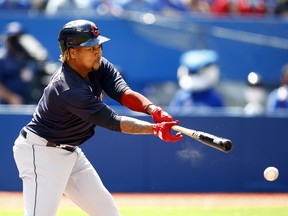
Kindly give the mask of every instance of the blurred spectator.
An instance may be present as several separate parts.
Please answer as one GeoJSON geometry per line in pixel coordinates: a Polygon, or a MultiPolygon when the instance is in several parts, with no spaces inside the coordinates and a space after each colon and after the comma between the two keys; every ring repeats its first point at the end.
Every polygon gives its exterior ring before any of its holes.
{"type": "Polygon", "coordinates": [[[121,15],[125,10],[147,12],[161,12],[166,13],[173,12],[190,12],[200,14],[207,14],[211,13],[217,15],[262,15],[271,14],[280,15],[286,17],[288,0],[212,0],[0,0],[0,9],[5,9],[22,10],[43,12],[49,15],[53,15],[62,11],[80,10],[89,11],[95,11],[99,15],[105,15],[109,14],[117,16],[121,15]]]}
{"type": "Polygon", "coordinates": [[[215,88],[218,83],[220,75],[220,71],[218,65],[217,66],[218,54],[213,50],[192,50],[185,53],[181,55],[180,60],[180,65],[177,71],[178,83],[180,87],[176,92],[169,106],[170,110],[175,112],[186,111],[191,110],[191,108],[201,108],[208,107],[219,108],[224,107],[224,101],[221,96],[215,88]]]}
{"type": "MultiPolygon", "coordinates": [[[[81,10],[86,11],[94,11],[99,15],[105,15],[109,14],[117,16],[121,15],[125,11],[156,12],[187,12],[207,14],[211,13],[218,15],[264,15],[273,12],[276,4],[274,0],[30,0],[23,0],[19,1],[15,0],[0,0],[0,9],[28,9],[34,11],[44,11],[46,14],[51,15],[58,13],[61,11],[81,10]]],[[[281,5],[288,0],[279,0],[279,11],[285,9],[281,5]]]]}
{"type": "Polygon", "coordinates": [[[211,9],[210,5],[210,1],[206,0],[180,0],[180,1],[188,10],[189,11],[196,13],[210,13],[211,9]]]}
{"type": "Polygon", "coordinates": [[[29,0],[1,0],[0,3],[0,9],[13,10],[11,9],[16,10],[26,10],[30,9],[32,5],[31,6],[31,1],[29,0]]]}
{"type": "Polygon", "coordinates": [[[111,14],[116,16],[119,15],[125,11],[151,12],[164,12],[162,13],[171,12],[189,12],[206,13],[210,13],[210,0],[48,0],[47,6],[45,10],[46,14],[54,14],[60,11],[67,10],[78,9],[91,10],[95,10],[97,14],[102,15],[111,14]]]}
{"type": "Polygon", "coordinates": [[[162,1],[154,0],[117,0],[118,1],[114,1],[124,10],[135,11],[148,12],[157,11],[161,11],[162,5],[161,6],[162,1]]]}
{"type": "Polygon", "coordinates": [[[119,5],[122,9],[123,10],[137,11],[148,12],[161,12],[165,13],[174,12],[185,12],[206,13],[210,13],[210,1],[212,0],[112,0],[115,4],[119,5]]]}
{"type": "Polygon", "coordinates": [[[41,90],[41,80],[36,74],[36,73],[40,74],[43,65],[47,58],[47,51],[33,36],[27,33],[19,22],[11,22],[6,25],[3,33],[4,47],[0,47],[0,103],[5,104],[27,104],[38,100],[37,96],[42,94],[41,90]]]}
{"type": "Polygon", "coordinates": [[[49,0],[31,0],[31,4],[32,4],[30,9],[33,11],[37,11],[42,12],[44,11],[47,5],[48,1],[49,0]]]}
{"type": "Polygon", "coordinates": [[[48,0],[0,0],[0,10],[5,10],[24,11],[37,11],[42,12],[46,7],[46,5],[48,0]]]}
{"type": "Polygon", "coordinates": [[[265,0],[265,3],[267,7],[267,15],[269,15],[273,16],[274,12],[277,2],[277,0],[265,0]]]}
{"type": "Polygon", "coordinates": [[[265,112],[266,108],[265,104],[266,102],[266,91],[263,85],[262,80],[260,74],[259,74],[255,72],[250,72],[247,77],[247,88],[246,88],[244,93],[246,101],[247,104],[245,105],[244,110],[246,114],[253,115],[263,114],[265,112]]]}
{"type": "Polygon", "coordinates": [[[286,64],[282,67],[281,71],[280,82],[280,86],[269,93],[271,94],[268,95],[267,106],[267,111],[271,113],[272,112],[284,110],[288,110],[288,64],[286,64]]]}
{"type": "Polygon", "coordinates": [[[278,0],[275,7],[274,14],[277,16],[281,17],[286,18],[288,19],[288,0],[278,0]]]}
{"type": "Polygon", "coordinates": [[[267,6],[265,0],[214,0],[211,4],[211,10],[213,14],[218,15],[265,15],[267,12],[267,6]]]}
{"type": "Polygon", "coordinates": [[[69,11],[67,12],[75,11],[80,12],[78,11],[83,9],[84,13],[90,12],[88,11],[95,13],[95,11],[97,15],[113,15],[117,16],[122,13],[122,10],[123,4],[128,4],[126,3],[131,1],[127,0],[123,0],[125,1],[117,0],[47,0],[47,4],[45,10],[44,10],[46,14],[51,15],[64,11],[69,11]]]}
{"type": "Polygon", "coordinates": [[[91,5],[91,1],[89,0],[48,0],[47,3],[45,10],[46,13],[50,15],[52,15],[60,11],[66,10],[85,9],[89,8],[91,5]]]}

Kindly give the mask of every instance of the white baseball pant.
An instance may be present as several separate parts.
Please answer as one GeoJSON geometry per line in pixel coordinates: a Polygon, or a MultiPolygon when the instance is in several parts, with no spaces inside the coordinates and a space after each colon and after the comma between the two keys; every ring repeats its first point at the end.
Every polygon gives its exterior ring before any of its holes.
{"type": "Polygon", "coordinates": [[[22,180],[23,184],[23,195],[25,216],[56,216],[57,210],[64,193],[68,197],[90,216],[118,216],[120,215],[113,198],[105,187],[96,171],[79,147],[73,152],[54,147],[46,147],[47,141],[35,134],[26,130],[27,134],[26,139],[21,135],[16,139],[13,147],[14,157],[19,172],[19,176],[22,180]]]}

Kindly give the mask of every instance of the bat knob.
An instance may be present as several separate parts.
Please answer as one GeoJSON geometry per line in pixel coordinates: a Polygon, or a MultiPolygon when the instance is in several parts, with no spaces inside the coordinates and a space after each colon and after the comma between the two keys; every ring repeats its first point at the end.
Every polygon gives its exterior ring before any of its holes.
{"type": "Polygon", "coordinates": [[[221,147],[222,145],[222,149],[223,151],[228,153],[229,152],[233,149],[232,148],[233,145],[231,141],[227,139],[228,140],[225,140],[223,141],[221,147]]]}

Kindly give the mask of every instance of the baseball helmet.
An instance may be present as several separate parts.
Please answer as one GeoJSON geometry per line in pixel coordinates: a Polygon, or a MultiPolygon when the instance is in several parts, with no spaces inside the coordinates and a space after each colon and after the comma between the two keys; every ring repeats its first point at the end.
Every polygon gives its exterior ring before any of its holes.
{"type": "Polygon", "coordinates": [[[61,52],[64,53],[65,50],[70,47],[87,47],[99,45],[105,42],[111,40],[108,38],[100,35],[100,33],[98,27],[93,22],[86,20],[74,20],[65,24],[62,28],[59,34],[58,39],[59,44],[61,52]]]}

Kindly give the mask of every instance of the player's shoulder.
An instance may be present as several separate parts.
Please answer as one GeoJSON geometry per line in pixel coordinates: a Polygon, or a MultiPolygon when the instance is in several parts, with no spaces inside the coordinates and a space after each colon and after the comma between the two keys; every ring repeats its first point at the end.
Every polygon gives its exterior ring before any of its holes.
{"type": "Polygon", "coordinates": [[[115,73],[116,70],[114,66],[107,58],[103,57],[101,57],[101,61],[99,69],[98,69],[96,74],[94,73],[93,73],[94,75],[92,76],[96,76],[100,79],[102,78],[100,77],[105,77],[110,76],[110,75],[115,73]]]}
{"type": "Polygon", "coordinates": [[[78,74],[77,74],[64,64],[53,74],[52,78],[51,76],[50,86],[53,88],[58,92],[58,94],[62,93],[71,89],[78,88],[80,88],[83,81],[78,74]]]}
{"type": "Polygon", "coordinates": [[[105,65],[110,63],[108,59],[102,56],[101,59],[101,64],[104,64],[105,65]]]}
{"type": "Polygon", "coordinates": [[[104,69],[114,68],[113,62],[112,64],[107,58],[106,58],[102,56],[101,59],[101,68],[104,69]]]}

